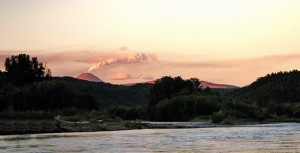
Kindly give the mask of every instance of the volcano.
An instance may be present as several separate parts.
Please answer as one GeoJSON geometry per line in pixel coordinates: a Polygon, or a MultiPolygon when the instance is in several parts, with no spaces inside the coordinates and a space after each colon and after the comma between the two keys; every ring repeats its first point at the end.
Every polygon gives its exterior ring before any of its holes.
{"type": "Polygon", "coordinates": [[[100,79],[96,76],[90,73],[84,73],[80,74],[77,78],[78,79],[89,81],[94,82],[104,82],[104,81],[100,79]]]}

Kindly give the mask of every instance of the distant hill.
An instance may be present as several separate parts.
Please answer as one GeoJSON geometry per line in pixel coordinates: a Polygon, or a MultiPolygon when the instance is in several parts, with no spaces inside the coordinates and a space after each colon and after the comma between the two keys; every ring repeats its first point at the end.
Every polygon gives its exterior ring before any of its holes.
{"type": "Polygon", "coordinates": [[[150,81],[142,82],[138,83],[134,83],[122,84],[120,85],[127,86],[131,86],[139,84],[146,84],[153,85],[154,84],[156,80],[152,80],[150,81]]]}
{"type": "Polygon", "coordinates": [[[281,72],[269,74],[263,77],[258,78],[257,80],[248,86],[238,89],[229,94],[231,96],[237,98],[244,99],[248,99],[257,101],[261,103],[267,103],[268,101],[283,102],[300,102],[300,71],[296,70],[292,71],[286,72],[281,72]]]}
{"type": "MultiPolygon", "coordinates": [[[[124,105],[128,106],[139,105],[145,105],[149,102],[149,98],[150,90],[156,80],[149,81],[141,83],[135,83],[123,85],[114,85],[109,83],[105,83],[101,80],[92,74],[88,73],[83,73],[76,78],[68,77],[55,77],[54,80],[55,81],[66,83],[69,87],[80,92],[87,93],[95,97],[98,103],[104,107],[111,105],[124,105]]],[[[220,91],[222,88],[222,92],[228,92],[233,90],[226,90],[229,89],[235,89],[237,86],[226,85],[222,85],[205,82],[209,87],[213,89],[219,89],[214,87],[220,87],[220,91]]]]}
{"type": "Polygon", "coordinates": [[[150,91],[150,89],[152,85],[144,84],[139,84],[131,86],[114,85],[109,83],[99,82],[93,82],[79,79],[70,77],[56,77],[52,80],[59,82],[65,83],[66,84],[71,88],[80,92],[89,94],[95,97],[98,103],[103,107],[105,107],[111,105],[123,105],[130,106],[134,105],[136,106],[141,105],[145,105],[147,104],[149,100],[148,99],[150,91]]]}
{"type": "Polygon", "coordinates": [[[77,78],[78,79],[89,81],[96,82],[104,82],[104,81],[100,79],[96,76],[90,73],[84,73],[80,74],[77,78]]]}
{"type": "MultiPolygon", "coordinates": [[[[114,85],[109,83],[105,83],[101,80],[92,74],[88,73],[83,73],[76,78],[70,77],[55,77],[53,81],[61,82],[65,83],[71,88],[80,92],[86,93],[91,95],[96,98],[97,102],[104,107],[111,105],[124,105],[128,106],[139,105],[145,105],[149,102],[149,98],[150,90],[156,80],[149,81],[141,83],[135,83],[123,85],[114,85]]],[[[239,87],[228,85],[222,85],[206,82],[209,88],[216,89],[218,93],[219,91],[226,93],[233,90],[228,89],[235,89],[239,87]]]]}
{"type": "Polygon", "coordinates": [[[240,88],[240,87],[232,85],[222,84],[217,84],[205,81],[201,81],[200,84],[201,87],[208,87],[212,89],[233,89],[240,88]]]}
{"type": "MultiPolygon", "coordinates": [[[[203,87],[208,87],[212,89],[235,89],[240,88],[240,87],[232,85],[222,84],[218,84],[205,81],[200,81],[200,86],[203,87]]],[[[154,84],[156,80],[152,80],[150,81],[138,83],[136,83],[122,84],[125,86],[130,86],[138,84],[154,84]]]]}

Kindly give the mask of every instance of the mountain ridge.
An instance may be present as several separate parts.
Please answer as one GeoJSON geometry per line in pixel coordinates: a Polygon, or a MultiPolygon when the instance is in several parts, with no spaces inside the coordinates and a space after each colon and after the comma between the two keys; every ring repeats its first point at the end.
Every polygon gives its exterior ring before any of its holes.
{"type": "Polygon", "coordinates": [[[203,87],[208,87],[212,89],[232,89],[241,88],[239,87],[234,85],[222,84],[213,83],[206,81],[200,81],[200,86],[203,87]]]}
{"type": "MultiPolygon", "coordinates": [[[[225,84],[221,84],[213,83],[206,81],[200,81],[200,83],[199,87],[208,87],[212,89],[235,89],[240,88],[240,87],[233,85],[225,84]]],[[[123,84],[120,85],[127,86],[132,86],[138,84],[152,84],[152,85],[158,80],[153,80],[149,81],[137,83],[133,83],[123,84]]]]}

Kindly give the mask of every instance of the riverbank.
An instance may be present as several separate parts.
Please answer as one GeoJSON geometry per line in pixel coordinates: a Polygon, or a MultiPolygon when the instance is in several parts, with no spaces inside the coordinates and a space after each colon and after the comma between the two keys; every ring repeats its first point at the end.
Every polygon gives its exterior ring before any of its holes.
{"type": "Polygon", "coordinates": [[[228,127],[242,125],[266,124],[282,122],[296,122],[300,123],[300,121],[292,119],[286,120],[267,120],[262,122],[246,121],[248,120],[231,122],[230,124],[222,123],[224,124],[214,124],[209,121],[193,122],[161,122],[139,121],[132,121],[110,122],[101,121],[93,122],[86,122],[88,121],[80,122],[73,122],[54,119],[52,120],[4,120],[0,121],[0,135],[28,134],[45,133],[50,133],[73,132],[87,132],[110,131],[126,130],[143,129],[163,129],[186,128],[198,128],[221,127],[228,127]]]}
{"type": "Polygon", "coordinates": [[[52,133],[63,132],[67,132],[67,131],[62,129],[58,123],[54,120],[4,120],[0,121],[0,135],[22,134],[42,133],[52,133]]]}
{"type": "Polygon", "coordinates": [[[97,122],[72,122],[54,119],[55,120],[6,120],[0,121],[0,135],[24,134],[45,133],[49,133],[72,132],[86,132],[109,131],[127,130],[142,129],[155,129],[162,128],[166,129],[179,128],[197,128],[214,127],[227,126],[225,125],[214,124],[207,121],[208,122],[160,122],[138,121],[132,121],[110,122],[101,122],[103,121],[97,122]]]}
{"type": "Polygon", "coordinates": [[[104,122],[100,123],[94,122],[78,122],[58,121],[54,119],[52,120],[4,120],[0,121],[0,135],[26,134],[45,133],[50,133],[71,132],[86,132],[107,131],[126,130],[137,129],[136,125],[134,126],[130,125],[125,122],[104,122]]]}

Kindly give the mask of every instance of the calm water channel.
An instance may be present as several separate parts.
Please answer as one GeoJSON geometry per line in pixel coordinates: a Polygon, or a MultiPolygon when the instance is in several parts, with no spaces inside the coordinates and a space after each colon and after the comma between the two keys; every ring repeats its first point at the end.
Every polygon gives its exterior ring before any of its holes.
{"type": "Polygon", "coordinates": [[[206,152],[290,152],[300,152],[300,123],[279,123],[277,124],[249,125],[245,126],[207,128],[179,129],[150,129],[123,131],[102,132],[80,133],[39,134],[25,135],[0,136],[0,152],[206,152]]]}

